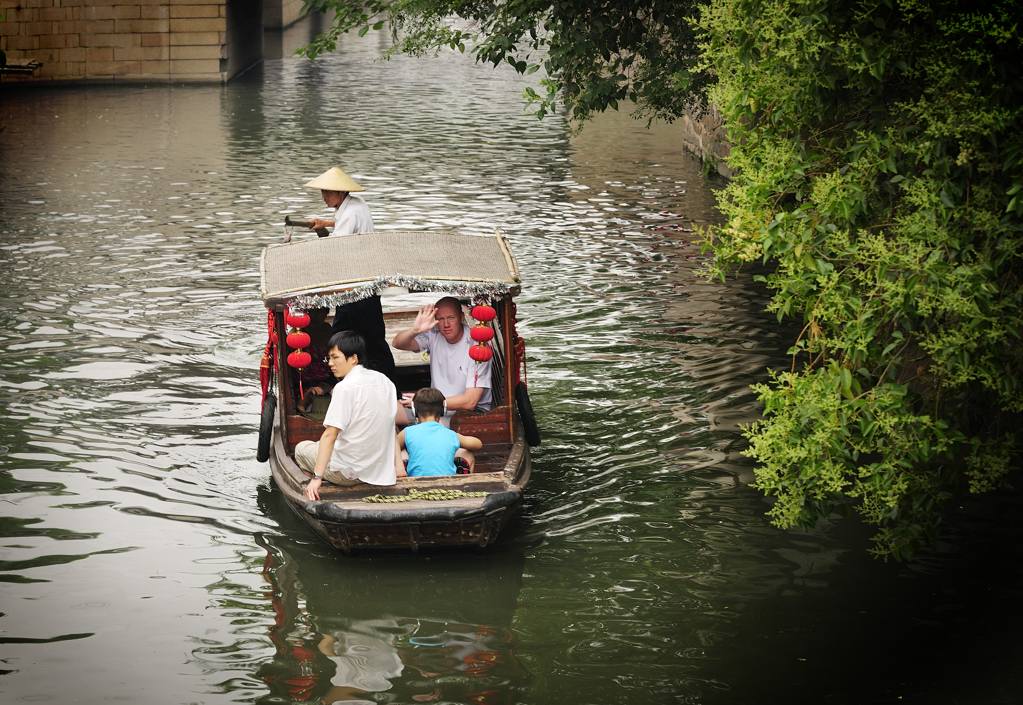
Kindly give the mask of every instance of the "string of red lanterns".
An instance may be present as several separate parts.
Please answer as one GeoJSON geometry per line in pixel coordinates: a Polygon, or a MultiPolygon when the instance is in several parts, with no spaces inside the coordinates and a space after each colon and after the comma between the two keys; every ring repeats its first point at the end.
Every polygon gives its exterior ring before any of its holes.
{"type": "Polygon", "coordinates": [[[495,309],[487,304],[478,304],[472,308],[470,314],[478,323],[470,329],[470,337],[477,342],[468,349],[469,357],[477,363],[477,369],[473,380],[478,382],[478,368],[480,364],[490,361],[493,357],[494,352],[490,344],[495,336],[495,332],[492,324],[497,314],[495,309]]]}
{"type": "Polygon", "coordinates": [[[305,350],[311,343],[311,338],[309,334],[301,329],[307,327],[311,321],[310,315],[303,311],[289,311],[285,312],[285,321],[290,330],[285,339],[288,347],[292,349],[287,358],[287,364],[299,371],[299,397],[304,396],[301,374],[302,370],[312,364],[312,355],[305,350]]]}

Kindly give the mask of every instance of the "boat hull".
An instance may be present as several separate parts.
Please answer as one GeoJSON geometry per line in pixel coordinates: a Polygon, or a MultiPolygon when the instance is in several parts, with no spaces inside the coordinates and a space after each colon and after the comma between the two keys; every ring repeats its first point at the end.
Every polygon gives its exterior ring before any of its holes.
{"type": "Polygon", "coordinates": [[[309,502],[304,495],[304,485],[308,478],[286,452],[281,438],[275,430],[272,452],[269,459],[273,478],[292,510],[320,536],[338,550],[348,553],[365,549],[393,549],[414,550],[437,547],[485,547],[494,543],[503,529],[521,508],[523,489],[528,482],[531,469],[529,449],[521,436],[512,445],[502,472],[434,478],[402,478],[396,486],[384,488],[362,485],[340,497],[309,502]],[[487,492],[486,497],[469,499],[384,503],[368,503],[362,500],[365,496],[379,493],[401,496],[413,487],[420,489],[446,489],[487,492]]]}
{"type": "Polygon", "coordinates": [[[347,553],[361,549],[392,549],[417,550],[424,547],[485,547],[495,542],[504,527],[520,506],[521,495],[519,500],[482,514],[452,518],[436,518],[429,516],[410,517],[402,519],[381,517],[382,521],[362,519],[357,517],[337,518],[318,516],[295,503],[291,503],[292,508],[325,540],[338,550],[347,553]]]}

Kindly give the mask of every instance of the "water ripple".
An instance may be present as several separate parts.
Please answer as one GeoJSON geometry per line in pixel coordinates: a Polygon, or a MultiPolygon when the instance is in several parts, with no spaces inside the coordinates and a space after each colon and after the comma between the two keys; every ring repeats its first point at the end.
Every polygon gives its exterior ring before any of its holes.
{"type": "MultiPolygon", "coordinates": [[[[782,534],[765,523],[766,501],[750,488],[740,429],[759,414],[748,385],[785,360],[790,333],[761,311],[767,295],[745,275],[722,283],[703,280],[699,228],[718,219],[701,166],[681,153],[678,129],[608,114],[575,135],[558,115],[539,121],[522,112],[521,91],[531,80],[457,56],[380,62],[373,35],[315,63],[293,58],[270,60],[227,86],[41,88],[3,96],[0,139],[0,484],[6,687],[15,699],[280,702],[357,698],[402,702],[569,703],[760,702],[776,693],[812,693],[827,702],[895,702],[852,683],[847,673],[876,672],[876,634],[909,622],[902,635],[923,655],[941,653],[943,619],[966,625],[954,588],[932,598],[924,579],[938,574],[964,594],[977,594],[946,567],[991,577],[1007,605],[1018,596],[1020,564],[1000,555],[976,564],[952,548],[902,571],[862,561],[863,537],[840,520],[812,532],[782,534]],[[447,228],[507,234],[525,281],[519,305],[531,396],[545,437],[521,519],[494,553],[339,559],[290,513],[254,456],[259,394],[256,370],[266,331],[257,292],[259,252],[281,236],[283,215],[322,215],[323,204],[302,182],[336,161],[361,182],[379,228],[447,228]],[[351,688],[354,664],[346,650],[366,649],[381,693],[351,688]],[[850,634],[848,651],[818,634],[850,634]]],[[[903,692],[934,703],[935,695],[910,673],[903,692]]],[[[992,615],[986,635],[1006,630],[992,615]]],[[[953,634],[975,645],[965,625],[953,634]]]]}

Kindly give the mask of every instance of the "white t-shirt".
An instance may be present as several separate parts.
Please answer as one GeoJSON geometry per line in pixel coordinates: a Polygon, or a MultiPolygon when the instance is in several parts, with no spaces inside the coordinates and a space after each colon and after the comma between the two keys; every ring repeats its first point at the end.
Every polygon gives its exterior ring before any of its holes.
{"type": "Polygon", "coordinates": [[[463,326],[463,335],[461,341],[451,345],[438,330],[432,329],[415,337],[416,342],[420,350],[429,352],[430,358],[431,386],[442,392],[445,397],[460,395],[470,388],[485,388],[476,409],[486,411],[492,408],[491,375],[491,361],[478,363],[469,357],[468,350],[474,344],[467,326],[463,326]]]}
{"type": "Polygon", "coordinates": [[[324,419],[324,425],[339,428],[340,433],[334,445],[330,467],[348,478],[375,485],[393,485],[396,481],[394,462],[396,438],[394,420],[397,408],[396,391],[392,382],[383,374],[357,365],[334,386],[329,406],[324,419]]]}
{"type": "Polygon", "coordinates": [[[372,218],[367,204],[360,197],[349,194],[335,211],[334,219],[335,225],[332,234],[339,235],[374,232],[375,230],[372,218]]]}

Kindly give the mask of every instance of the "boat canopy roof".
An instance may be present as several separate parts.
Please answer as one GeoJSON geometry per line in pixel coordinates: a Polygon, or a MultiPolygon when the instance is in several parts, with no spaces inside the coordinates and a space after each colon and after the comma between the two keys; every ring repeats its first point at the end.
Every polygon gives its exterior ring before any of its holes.
{"type": "Polygon", "coordinates": [[[407,287],[413,290],[446,292],[456,295],[490,299],[517,292],[520,281],[517,266],[502,235],[473,235],[447,231],[378,231],[371,233],[335,236],[270,245],[263,250],[261,261],[261,296],[266,306],[284,305],[304,309],[338,305],[369,297],[389,286],[407,287]]]}

